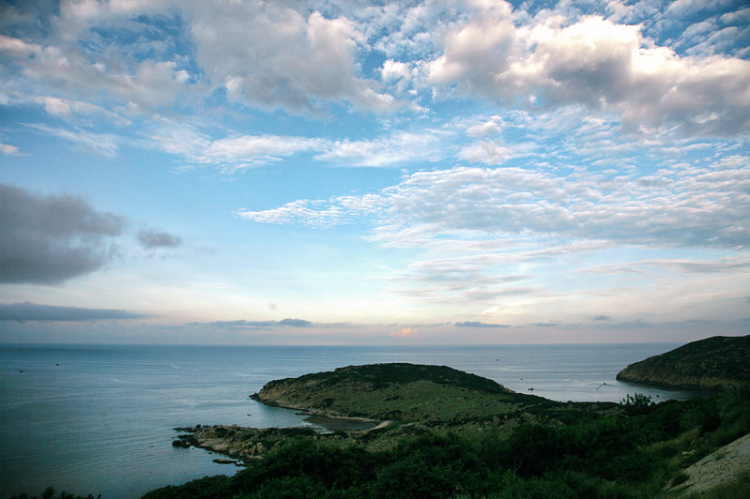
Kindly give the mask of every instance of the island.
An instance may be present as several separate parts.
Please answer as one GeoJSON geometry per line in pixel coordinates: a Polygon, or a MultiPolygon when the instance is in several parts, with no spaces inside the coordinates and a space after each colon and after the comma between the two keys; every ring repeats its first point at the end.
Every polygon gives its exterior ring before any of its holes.
{"type": "Polygon", "coordinates": [[[617,380],[629,382],[669,387],[714,390],[725,390],[742,386],[750,381],[750,335],[739,337],[731,337],[717,336],[689,343],[666,353],[648,358],[630,365],[618,373],[617,380]]]}
{"type": "Polygon", "coordinates": [[[244,467],[233,476],[215,476],[151,491],[144,499],[241,497],[245,498],[290,497],[430,498],[435,497],[678,497],[730,488],[737,497],[750,495],[750,439],[750,385],[746,384],[704,397],[657,403],[642,394],[628,397],[620,403],[565,403],[514,392],[489,379],[443,366],[394,363],[344,367],[331,371],[267,382],[252,398],[262,403],[299,410],[328,431],[309,427],[258,429],[227,425],[180,428],[176,447],[201,447],[223,455],[217,462],[235,463],[244,467]],[[716,465],[733,471],[717,480],[716,465]]]}
{"type": "Polygon", "coordinates": [[[532,395],[516,393],[491,380],[444,366],[420,365],[405,363],[389,363],[345,367],[329,372],[307,374],[299,377],[271,381],[250,397],[267,405],[297,410],[307,415],[307,420],[330,431],[320,433],[310,427],[261,429],[240,427],[235,425],[201,426],[179,429],[182,433],[172,444],[177,447],[194,446],[225,454],[238,460],[259,457],[284,445],[292,437],[311,436],[321,442],[338,442],[374,450],[390,448],[407,436],[419,435],[438,430],[469,434],[483,429],[506,430],[523,422],[571,421],[590,413],[613,409],[617,404],[562,404],[532,395]]]}

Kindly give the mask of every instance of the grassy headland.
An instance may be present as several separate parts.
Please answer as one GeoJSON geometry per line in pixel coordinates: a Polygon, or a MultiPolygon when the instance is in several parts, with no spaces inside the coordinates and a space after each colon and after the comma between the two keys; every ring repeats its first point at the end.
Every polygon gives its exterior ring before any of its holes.
{"type": "Polygon", "coordinates": [[[617,376],[618,380],[663,386],[720,390],[741,386],[750,381],[750,335],[742,337],[726,337],[718,336],[692,342],[673,350],[627,366],[617,376]]]}

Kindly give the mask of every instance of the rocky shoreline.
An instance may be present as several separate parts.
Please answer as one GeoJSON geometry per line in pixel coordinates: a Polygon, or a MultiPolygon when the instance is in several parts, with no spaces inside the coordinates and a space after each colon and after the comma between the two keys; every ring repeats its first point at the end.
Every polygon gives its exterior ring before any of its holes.
{"type": "Polygon", "coordinates": [[[198,426],[190,428],[174,428],[182,433],[172,442],[172,446],[183,448],[196,447],[227,456],[242,462],[247,459],[258,458],[294,436],[315,436],[319,434],[311,428],[279,428],[259,429],[239,426],[235,424],[231,425],[198,426]]]}
{"type": "MultiPolygon", "coordinates": [[[[390,425],[391,421],[377,421],[367,420],[368,424],[365,428],[331,431],[309,427],[271,428],[262,429],[229,425],[198,426],[183,428],[175,428],[175,431],[182,432],[172,443],[173,447],[185,448],[194,447],[203,449],[232,458],[232,460],[214,459],[221,464],[235,464],[242,467],[247,459],[257,459],[279,447],[295,437],[311,437],[316,440],[321,440],[334,442],[338,440],[348,440],[352,442],[385,429],[390,425]]],[[[340,424],[346,426],[350,418],[346,418],[341,421],[326,421],[333,426],[340,424]]],[[[335,419],[330,416],[324,416],[330,420],[335,419]]]]}

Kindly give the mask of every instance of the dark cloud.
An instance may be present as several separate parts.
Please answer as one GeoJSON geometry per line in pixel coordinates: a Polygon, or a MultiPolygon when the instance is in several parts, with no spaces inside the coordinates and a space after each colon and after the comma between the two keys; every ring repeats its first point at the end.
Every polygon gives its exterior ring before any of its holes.
{"type": "Polygon", "coordinates": [[[309,327],[313,325],[312,322],[300,319],[295,319],[287,318],[278,322],[279,325],[283,325],[295,327],[309,327]]]}
{"type": "Polygon", "coordinates": [[[474,321],[466,321],[464,322],[459,322],[455,323],[455,327],[463,327],[484,328],[506,328],[510,325],[501,324],[485,323],[474,321]]]}
{"type": "Polygon", "coordinates": [[[180,238],[166,232],[152,229],[143,229],[138,234],[138,240],[145,249],[166,248],[174,248],[180,246],[182,242],[180,238]]]}
{"type": "MultiPolygon", "coordinates": [[[[268,328],[278,326],[301,327],[308,327],[315,326],[316,324],[307,320],[287,318],[279,321],[249,321],[245,320],[225,321],[216,321],[208,323],[208,325],[218,327],[258,328],[268,328]]],[[[192,323],[189,325],[202,325],[202,323],[192,323]]]]}
{"type": "Polygon", "coordinates": [[[607,321],[611,320],[611,317],[606,315],[600,315],[592,317],[592,320],[597,321],[607,321]]]}
{"type": "Polygon", "coordinates": [[[108,212],[97,212],[82,199],[69,196],[39,196],[9,185],[0,184],[0,282],[13,283],[31,283],[52,284],[95,271],[109,261],[115,251],[111,238],[120,234],[125,226],[125,219],[108,212]]]}
{"type": "Polygon", "coordinates": [[[28,302],[9,304],[0,304],[0,321],[16,321],[20,322],[31,321],[57,321],[64,322],[93,321],[111,319],[139,319],[148,317],[147,315],[112,309],[95,309],[41,305],[28,302]]]}

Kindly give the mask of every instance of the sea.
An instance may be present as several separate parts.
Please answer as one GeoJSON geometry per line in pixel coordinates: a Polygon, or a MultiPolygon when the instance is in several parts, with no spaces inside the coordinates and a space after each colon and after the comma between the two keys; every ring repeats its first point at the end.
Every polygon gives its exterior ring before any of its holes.
{"type": "Polygon", "coordinates": [[[258,428],[304,426],[317,427],[296,411],[265,406],[249,398],[271,380],[324,371],[350,365],[397,362],[444,365],[489,378],[517,392],[528,393],[560,401],[622,401],[627,394],[643,393],[658,401],[696,397],[695,392],[639,386],[616,381],[616,373],[629,364],[678,347],[675,343],[627,344],[432,346],[185,346],[117,345],[0,345],[0,499],[20,494],[40,494],[47,486],[70,493],[112,499],[138,498],[151,489],[217,474],[232,475],[240,468],[213,462],[218,456],[202,449],[172,447],[180,428],[198,425],[234,424],[258,428]]]}

